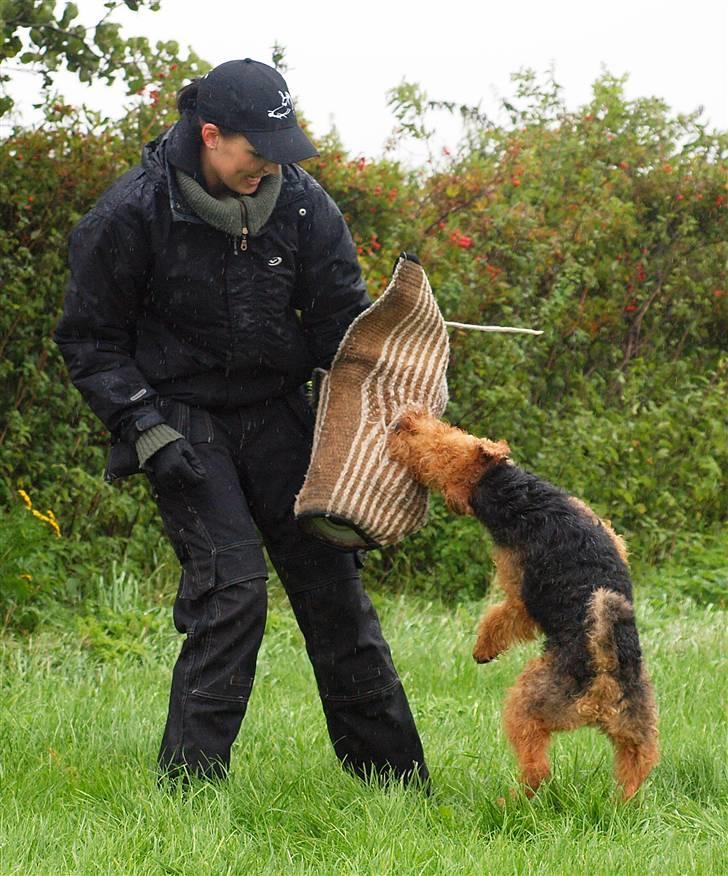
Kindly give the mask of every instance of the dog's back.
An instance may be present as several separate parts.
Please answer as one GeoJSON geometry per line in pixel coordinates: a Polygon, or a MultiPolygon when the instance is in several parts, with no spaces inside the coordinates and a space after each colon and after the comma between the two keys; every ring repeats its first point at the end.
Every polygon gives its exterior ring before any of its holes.
{"type": "Polygon", "coordinates": [[[596,591],[612,593],[630,610],[611,614],[617,672],[620,682],[630,686],[638,676],[641,656],[638,636],[631,607],[632,589],[628,568],[615,542],[614,534],[589,509],[562,490],[513,464],[504,462],[491,468],[475,487],[470,500],[474,513],[488,529],[498,546],[513,551],[522,569],[521,597],[529,614],[546,635],[546,651],[552,653],[560,669],[582,687],[593,679],[596,669],[590,633],[593,626],[592,607],[596,591]]]}

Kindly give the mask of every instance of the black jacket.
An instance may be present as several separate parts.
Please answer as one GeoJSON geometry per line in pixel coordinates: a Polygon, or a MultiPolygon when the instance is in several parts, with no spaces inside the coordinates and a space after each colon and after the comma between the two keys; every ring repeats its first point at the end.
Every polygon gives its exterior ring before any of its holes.
{"type": "Polygon", "coordinates": [[[298,165],[284,166],[281,192],[272,214],[258,236],[247,238],[247,251],[240,251],[240,241],[206,224],[193,213],[180,194],[171,169],[176,166],[200,180],[199,131],[193,119],[186,117],[144,149],[142,164],[122,176],[75,227],[70,242],[70,275],[63,315],[53,338],[62,351],[73,381],[95,413],[115,436],[132,440],[138,432],[164,421],[154,404],[158,395],[208,407],[233,407],[284,394],[305,382],[315,366],[327,368],[350,322],[369,305],[352,239],[340,212],[323,188],[298,165]]]}

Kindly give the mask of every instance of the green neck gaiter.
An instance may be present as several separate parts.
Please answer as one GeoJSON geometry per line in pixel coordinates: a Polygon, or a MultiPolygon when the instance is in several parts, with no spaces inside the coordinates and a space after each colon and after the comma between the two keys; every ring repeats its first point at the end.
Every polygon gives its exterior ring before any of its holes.
{"type": "Polygon", "coordinates": [[[239,195],[226,195],[220,198],[215,198],[190,176],[179,169],[175,168],[176,179],[184,197],[196,215],[212,226],[233,236],[240,237],[245,225],[252,237],[258,234],[269,218],[273,211],[282,186],[282,174],[264,176],[261,180],[255,196],[239,195]]]}

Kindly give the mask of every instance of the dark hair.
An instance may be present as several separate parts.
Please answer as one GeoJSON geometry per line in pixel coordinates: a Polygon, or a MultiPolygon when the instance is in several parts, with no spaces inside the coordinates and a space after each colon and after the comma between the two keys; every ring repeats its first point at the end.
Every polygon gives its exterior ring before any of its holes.
{"type": "MultiPolygon", "coordinates": [[[[189,83],[178,90],[176,96],[176,103],[177,109],[180,115],[187,113],[196,114],[198,93],[200,78],[195,78],[189,83]]],[[[217,125],[220,132],[221,136],[226,137],[234,136],[239,133],[223,126],[217,125]]],[[[200,127],[207,121],[197,116],[200,127]]]]}
{"type": "Polygon", "coordinates": [[[196,112],[197,98],[200,79],[196,78],[189,83],[178,90],[176,97],[176,105],[180,115],[185,112],[196,112]]]}

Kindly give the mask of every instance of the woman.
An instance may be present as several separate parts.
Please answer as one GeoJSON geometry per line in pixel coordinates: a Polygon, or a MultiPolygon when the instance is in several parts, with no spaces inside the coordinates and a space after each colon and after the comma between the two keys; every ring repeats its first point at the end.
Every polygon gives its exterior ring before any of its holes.
{"type": "Polygon", "coordinates": [[[296,162],[318,154],[297,123],[288,87],[275,69],[248,59],[225,62],[179,93],[180,121],[144,149],[142,164],[120,178],[74,229],[70,247],[71,272],[63,316],[55,335],[75,385],[115,438],[106,477],[110,480],[140,468],[147,473],[164,525],[183,569],[173,612],[176,628],[186,635],[173,675],[168,717],[158,760],[163,775],[224,776],[251,691],[266,615],[266,550],[285,588],[306,641],[335,752],[347,767],[362,776],[376,772],[427,779],[427,770],[412,715],[373,608],[362,587],[354,559],[303,534],[293,516],[293,501],[304,480],[311,447],[313,416],[301,388],[316,366],[327,368],[348,325],[369,304],[349,231],[333,200],[296,162]]]}

